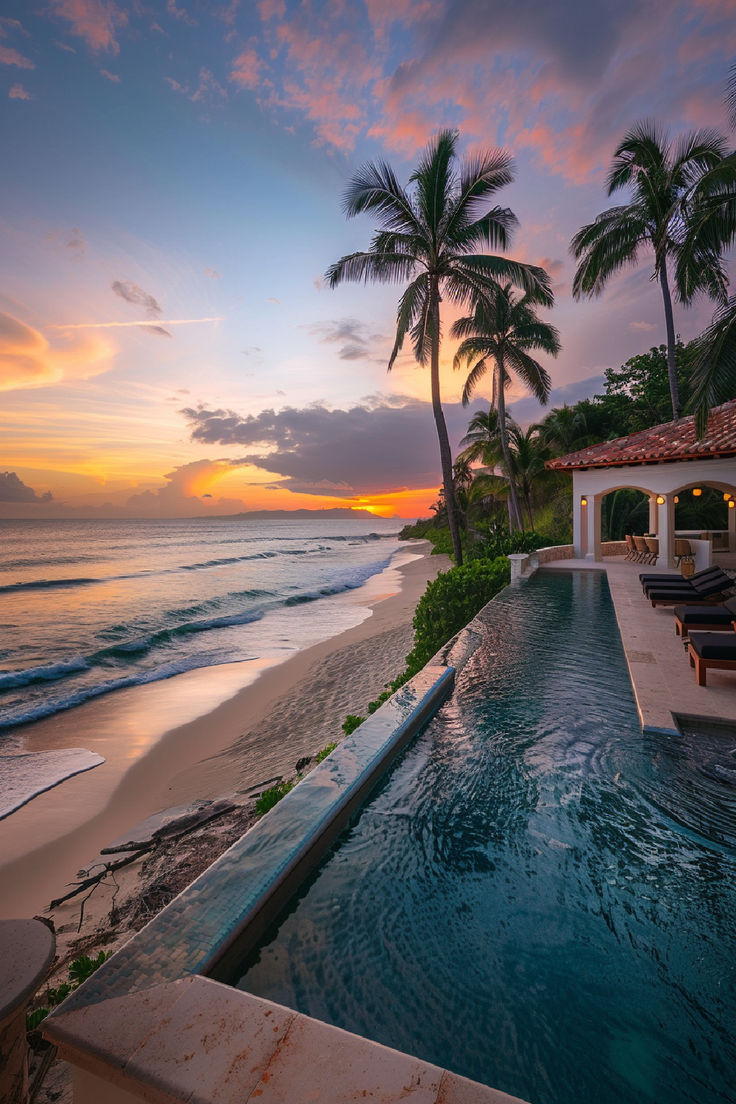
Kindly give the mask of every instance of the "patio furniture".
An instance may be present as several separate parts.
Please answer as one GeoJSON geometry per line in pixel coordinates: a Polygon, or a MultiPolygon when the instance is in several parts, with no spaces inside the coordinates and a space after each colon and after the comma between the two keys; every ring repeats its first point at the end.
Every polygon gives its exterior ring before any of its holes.
{"type": "Polygon", "coordinates": [[[706,673],[708,669],[712,669],[736,671],[736,632],[730,636],[719,632],[696,632],[691,635],[688,648],[690,661],[690,665],[695,668],[696,678],[698,686],[706,686],[706,673]]]}
{"type": "Polygon", "coordinates": [[[659,545],[658,538],[654,537],[644,537],[649,553],[649,558],[648,563],[655,564],[659,555],[659,545]]]}
{"type": "Polygon", "coordinates": [[[680,566],[681,562],[684,558],[692,559],[692,554],[690,542],[684,539],[675,539],[674,546],[674,558],[676,566],[680,566]]]}
{"type": "Polygon", "coordinates": [[[708,607],[684,605],[675,607],[674,614],[676,634],[686,640],[690,632],[694,630],[719,631],[731,631],[733,621],[736,616],[736,596],[729,599],[721,605],[708,607]]]}
{"type": "Polygon", "coordinates": [[[649,558],[650,554],[647,546],[646,539],[642,536],[634,535],[633,538],[637,553],[637,558],[638,562],[650,563],[652,561],[649,558]]]}
{"type": "Polygon", "coordinates": [[[701,570],[685,581],[680,573],[640,573],[639,578],[645,591],[649,584],[665,586],[679,586],[684,584],[689,586],[700,580],[705,580],[715,577],[725,576],[723,569],[713,564],[712,566],[701,570]]]}
{"type": "Polygon", "coordinates": [[[733,586],[733,581],[727,577],[725,581],[717,578],[711,581],[706,581],[689,589],[683,585],[679,588],[652,588],[646,591],[646,596],[651,602],[652,606],[685,604],[694,605],[714,605],[723,601],[733,586]]]}
{"type": "Polygon", "coordinates": [[[627,545],[627,549],[625,559],[633,561],[637,560],[638,553],[632,535],[626,535],[625,540],[627,545]]]}

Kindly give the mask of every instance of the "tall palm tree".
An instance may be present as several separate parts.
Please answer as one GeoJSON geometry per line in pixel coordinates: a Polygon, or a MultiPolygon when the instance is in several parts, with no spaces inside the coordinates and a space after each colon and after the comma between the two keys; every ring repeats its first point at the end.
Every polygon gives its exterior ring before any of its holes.
{"type": "MultiPolygon", "coordinates": [[[[691,376],[693,391],[690,408],[695,410],[698,436],[705,434],[709,409],[736,395],[736,296],[732,296],[717,309],[711,325],[694,342],[695,357],[691,376]]],[[[725,248],[736,242],[736,153],[732,152],[697,183],[694,196],[696,216],[691,222],[684,250],[686,254],[693,248],[694,241],[709,238],[713,248],[725,248]]],[[[731,126],[736,128],[736,64],[730,70],[726,100],[731,126]]]]}
{"type": "Polygon", "coordinates": [[[510,285],[506,284],[476,296],[473,313],[456,321],[452,328],[452,336],[462,340],[454,359],[454,368],[472,364],[463,389],[462,402],[466,405],[484,374],[493,365],[493,388],[498,419],[499,440],[505,468],[509,476],[509,518],[511,530],[524,528],[511,470],[505,404],[505,391],[511,380],[511,372],[515,372],[536,398],[546,404],[551,386],[549,374],[526,350],[541,350],[555,357],[560,349],[559,335],[555,328],[538,317],[534,309],[534,302],[528,295],[516,296],[510,285]]]}
{"type": "Polygon", "coordinates": [[[648,245],[654,250],[654,277],[659,280],[663,299],[668,351],[668,373],[674,421],[681,415],[675,361],[675,335],[668,263],[675,267],[675,294],[687,306],[696,293],[702,292],[719,301],[724,300],[727,278],[721,250],[705,239],[694,240],[687,259],[683,253],[687,225],[696,217],[691,200],[697,182],[727,156],[725,140],[715,132],[703,130],[686,134],[675,143],[650,120],[634,126],[624,137],[615,152],[607,180],[608,195],[628,185],[632,191],[630,203],[605,210],[590,224],[583,226],[572,238],[571,249],[579,264],[573,280],[573,293],[576,298],[600,294],[609,278],[626,265],[636,263],[643,246],[648,245]]]}
{"type": "Polygon", "coordinates": [[[400,187],[391,168],[383,162],[368,163],[354,175],[345,195],[343,207],[348,218],[366,212],[376,216],[379,226],[367,251],[346,255],[328,269],[326,277],[332,288],[345,280],[391,282],[410,280],[398,304],[396,338],[388,366],[390,370],[409,333],[417,362],[430,365],[432,406],[438,438],[449,524],[456,564],[463,563],[452,482],[452,457],[440,395],[439,358],[441,336],[440,303],[443,296],[461,307],[469,307],[474,295],[492,286],[497,279],[510,280],[536,301],[550,305],[553,299],[547,274],[542,269],[479,250],[505,248],[517,220],[509,209],[489,205],[492,195],[513,178],[511,157],[503,151],[492,150],[458,164],[456,131],[443,130],[430,141],[410,179],[411,191],[400,187]]]}

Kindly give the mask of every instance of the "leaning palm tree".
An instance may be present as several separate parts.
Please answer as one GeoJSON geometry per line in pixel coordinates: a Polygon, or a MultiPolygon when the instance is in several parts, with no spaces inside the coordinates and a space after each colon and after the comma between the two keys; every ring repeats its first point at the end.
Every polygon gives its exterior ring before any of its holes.
{"type": "Polygon", "coordinates": [[[668,372],[674,421],[681,415],[675,361],[675,334],[668,264],[675,266],[675,294],[686,306],[700,291],[719,301],[724,300],[727,277],[720,249],[709,239],[696,238],[686,260],[683,251],[688,225],[695,217],[692,199],[697,182],[728,155],[724,138],[712,131],[695,131],[684,136],[675,144],[649,120],[635,125],[618,145],[607,179],[608,195],[628,185],[632,190],[630,203],[603,211],[593,223],[583,226],[574,236],[570,247],[579,264],[573,280],[574,297],[600,295],[608,279],[626,265],[636,263],[643,246],[648,245],[654,250],[654,278],[658,278],[663,298],[668,352],[668,372]]]}
{"type": "Polygon", "coordinates": [[[553,297],[545,270],[480,250],[506,248],[517,220],[509,209],[489,205],[492,195],[513,179],[512,160],[505,151],[491,150],[458,165],[456,132],[444,130],[429,142],[410,180],[410,191],[400,187],[390,166],[382,162],[365,164],[354,176],[344,198],[344,211],[349,218],[364,212],[374,214],[380,224],[367,251],[346,255],[328,269],[326,277],[332,288],[346,280],[390,282],[410,280],[399,302],[395,343],[388,362],[389,371],[409,334],[417,362],[430,365],[432,406],[438,438],[449,525],[456,564],[463,563],[453,491],[452,458],[440,393],[439,358],[441,334],[440,303],[443,296],[460,307],[469,307],[474,295],[493,286],[494,280],[511,280],[539,303],[551,304],[553,297]]]}
{"type": "Polygon", "coordinates": [[[515,372],[541,404],[547,402],[552,382],[546,369],[529,354],[528,350],[541,350],[555,357],[560,349],[559,335],[555,328],[538,317],[534,309],[534,302],[527,294],[517,298],[510,285],[498,285],[487,293],[476,296],[473,314],[456,320],[452,328],[452,336],[462,340],[453,361],[456,369],[463,364],[472,365],[463,388],[462,401],[466,405],[484,374],[493,366],[493,390],[498,420],[498,434],[504,466],[509,477],[509,520],[511,530],[524,528],[512,473],[505,405],[505,391],[511,381],[511,373],[515,372]]]}

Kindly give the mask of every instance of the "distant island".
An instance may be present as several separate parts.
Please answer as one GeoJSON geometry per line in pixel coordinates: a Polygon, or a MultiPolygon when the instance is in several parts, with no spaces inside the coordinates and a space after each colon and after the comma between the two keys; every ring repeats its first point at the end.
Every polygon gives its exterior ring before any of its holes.
{"type": "MultiPolygon", "coordinates": [[[[224,517],[242,518],[251,520],[298,519],[322,518],[333,519],[359,518],[364,519],[376,519],[376,515],[365,509],[337,508],[331,508],[313,509],[301,508],[293,510],[268,510],[248,511],[230,515],[220,515],[224,517]]],[[[378,520],[394,520],[381,518],[378,520]]]]}

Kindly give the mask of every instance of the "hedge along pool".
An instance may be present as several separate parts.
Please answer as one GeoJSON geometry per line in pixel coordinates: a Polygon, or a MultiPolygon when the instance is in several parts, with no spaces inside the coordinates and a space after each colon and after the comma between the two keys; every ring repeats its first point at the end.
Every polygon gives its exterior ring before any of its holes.
{"type": "Polygon", "coordinates": [[[454,696],[408,750],[285,915],[238,971],[240,987],[539,1104],[620,1104],[621,1100],[678,1104],[736,1100],[736,737],[687,733],[678,739],[641,733],[607,583],[601,573],[539,573],[520,589],[507,589],[487,608],[487,636],[459,676],[454,696]]]}

